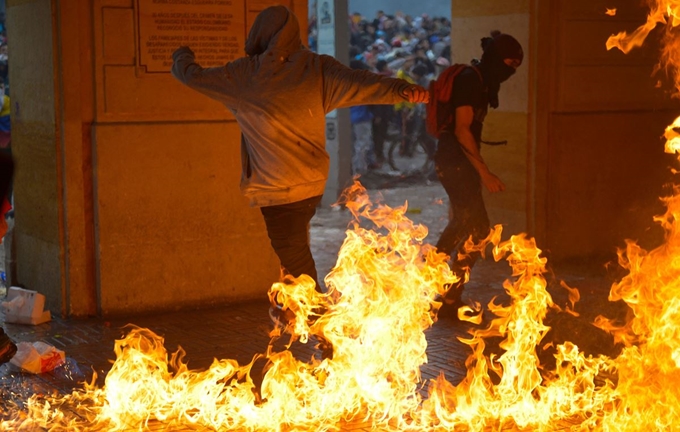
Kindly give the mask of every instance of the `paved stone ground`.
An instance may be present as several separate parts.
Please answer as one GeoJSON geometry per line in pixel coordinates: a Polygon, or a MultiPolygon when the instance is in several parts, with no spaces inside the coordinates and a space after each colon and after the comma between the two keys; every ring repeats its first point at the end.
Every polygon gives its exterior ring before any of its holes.
{"type": "MultiPolygon", "coordinates": [[[[7,400],[20,402],[33,393],[68,392],[90,378],[95,370],[99,376],[98,382],[102,383],[114,357],[113,342],[127,332],[125,325],[130,324],[148,328],[165,338],[165,347],[172,353],[179,345],[186,350],[189,367],[193,369],[206,369],[215,358],[232,358],[243,364],[250,362],[254,354],[264,352],[269,340],[270,323],[267,303],[263,300],[248,303],[229,305],[214,309],[109,320],[96,319],[70,320],[55,318],[50,322],[39,326],[23,326],[4,323],[5,331],[16,341],[45,341],[65,351],[68,359],[67,365],[54,372],[37,376],[23,373],[10,364],[0,365],[0,418],[7,400]]],[[[433,243],[447,222],[446,195],[439,184],[429,184],[421,178],[396,178],[378,175],[369,182],[378,189],[371,190],[371,195],[392,206],[409,202],[409,215],[415,222],[422,223],[431,229],[426,241],[433,243]]],[[[470,350],[456,338],[465,335],[472,324],[441,320],[426,332],[429,362],[422,367],[423,380],[436,378],[442,371],[450,382],[457,383],[465,373],[465,362],[470,350]]],[[[582,312],[583,321],[570,328],[589,329],[585,322],[599,313],[623,314],[622,306],[606,303],[606,296],[611,281],[605,276],[591,273],[583,274],[577,269],[567,269],[563,272],[554,269],[549,276],[550,289],[559,305],[566,301],[566,293],[558,287],[560,278],[581,290],[582,300],[576,309],[582,312]]],[[[322,208],[312,222],[311,233],[313,251],[320,274],[326,274],[332,267],[351,217],[347,210],[322,208]]],[[[494,295],[504,300],[502,281],[511,276],[507,263],[482,260],[474,269],[471,281],[466,288],[465,298],[486,304],[494,295]]],[[[321,353],[312,346],[295,343],[291,349],[297,358],[307,360],[321,353]]],[[[588,330],[583,332],[584,345],[590,345],[594,352],[602,349],[601,339],[587,337],[588,330]]],[[[342,430],[364,430],[365,425],[344,426],[342,430]]],[[[157,425],[154,430],[164,429],[157,425]]],[[[571,335],[579,332],[567,331],[571,335]]]]}

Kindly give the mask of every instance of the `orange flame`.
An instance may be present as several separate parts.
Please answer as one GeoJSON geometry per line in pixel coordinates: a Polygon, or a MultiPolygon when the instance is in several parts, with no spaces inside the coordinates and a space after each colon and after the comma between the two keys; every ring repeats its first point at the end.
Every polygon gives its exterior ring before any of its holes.
{"type": "Polygon", "coordinates": [[[536,348],[549,328],[542,323],[548,309],[555,306],[547,290],[544,277],[546,261],[532,239],[528,239],[525,235],[513,236],[508,241],[500,242],[501,227],[497,227],[487,240],[495,244],[494,257],[497,261],[505,257],[513,269],[514,282],[507,281],[504,286],[512,301],[506,306],[490,303],[487,308],[496,316],[486,329],[473,331],[472,338],[463,341],[474,349],[467,362],[468,372],[463,382],[454,387],[441,377],[433,384],[431,396],[424,404],[423,414],[428,422],[451,430],[458,425],[464,425],[471,430],[480,430],[486,427],[531,428],[535,430],[553,430],[561,420],[578,418],[584,427],[590,423],[583,413],[601,410],[613,387],[610,383],[595,385],[595,378],[610,367],[606,358],[587,358],[571,343],[558,346],[558,368],[550,379],[541,376],[536,348]],[[484,355],[485,339],[494,336],[505,337],[499,346],[506,351],[498,357],[484,355]],[[497,384],[489,372],[498,377],[497,384]]]}
{"type": "MultiPolygon", "coordinates": [[[[0,423],[1,430],[145,430],[152,422],[163,422],[164,428],[266,431],[307,431],[342,430],[342,425],[357,419],[371,429],[383,431],[426,430],[604,430],[609,431],[674,430],[680,426],[680,265],[680,186],[676,186],[674,195],[664,199],[668,211],[656,219],[666,231],[666,243],[648,253],[630,240],[618,260],[629,274],[611,287],[610,300],[623,300],[631,307],[631,319],[621,326],[600,316],[595,324],[611,332],[625,347],[617,358],[585,356],[572,341],[556,345],[555,371],[542,370],[535,350],[549,329],[543,322],[550,308],[558,309],[546,288],[546,260],[532,238],[520,234],[502,242],[500,226],[495,228],[483,243],[465,247],[482,251],[491,243],[495,261],[506,260],[513,269],[512,279],[502,285],[511,300],[506,305],[492,300],[485,309],[493,316],[486,326],[473,329],[468,339],[460,339],[473,350],[466,362],[467,376],[456,386],[442,376],[430,383],[428,399],[420,397],[420,367],[427,361],[425,331],[432,325],[447,285],[457,282],[447,263],[448,258],[424,242],[428,230],[406,218],[407,205],[396,208],[372,204],[358,183],[345,193],[346,204],[356,219],[341,248],[336,266],[326,278],[329,294],[315,293],[313,280],[305,276],[273,285],[270,295],[296,315],[286,329],[274,328],[272,338],[285,331],[305,344],[315,337],[333,344],[333,357],[304,363],[295,359],[289,351],[263,353],[269,363],[257,400],[250,372],[253,363],[241,366],[232,360],[217,360],[205,371],[189,371],[181,349],[168,357],[162,338],[145,329],[133,328],[115,347],[116,359],[102,389],[91,383],[67,396],[28,399],[25,412],[0,423]],[[485,349],[490,337],[502,338],[502,354],[486,354],[485,349]],[[358,221],[363,218],[373,225],[370,230],[358,221]]],[[[646,24],[629,36],[625,32],[611,38],[606,45],[627,51],[640,44],[659,22],[677,26],[680,1],[656,1],[646,24]]],[[[670,70],[677,72],[675,35],[668,34],[663,58],[670,70]]],[[[666,130],[666,151],[677,153],[680,118],[666,130]]],[[[578,291],[564,284],[572,305],[579,299],[578,291]]],[[[482,313],[474,318],[481,324],[482,313]]]]}
{"type": "Polygon", "coordinates": [[[501,243],[501,230],[498,226],[481,245],[469,245],[480,249],[491,242],[495,260],[506,259],[513,269],[513,280],[503,284],[512,301],[507,306],[491,302],[487,308],[495,317],[486,328],[475,330],[465,342],[472,348],[466,378],[456,387],[441,377],[431,384],[430,398],[422,401],[420,367],[427,361],[424,331],[432,325],[439,298],[456,278],[447,265],[448,258],[423,242],[428,230],[406,218],[406,207],[372,206],[364,190],[357,185],[347,193],[353,197],[346,205],[357,218],[368,218],[375,226],[370,230],[355,222],[340,251],[337,264],[325,280],[331,289],[328,295],[315,294],[310,278],[274,285],[271,293],[297,313],[295,322],[286,329],[295,337],[319,336],[333,344],[333,358],[307,364],[294,359],[289,351],[266,353],[270,364],[261,387],[262,402],[257,403],[249,373],[250,365],[240,366],[231,360],[216,360],[208,371],[188,371],[181,350],[168,358],[162,339],[147,330],[135,328],[115,346],[117,358],[101,389],[89,384],[70,395],[41,402],[35,398],[28,401],[28,417],[2,426],[35,426],[57,430],[90,429],[120,430],[145,428],[149,422],[160,421],[167,427],[207,427],[224,430],[281,430],[324,430],[337,429],[342,422],[360,419],[369,422],[373,430],[424,430],[464,426],[475,431],[495,425],[551,430],[560,420],[577,418],[584,426],[597,423],[583,413],[600,412],[612,399],[612,382],[600,379],[604,384],[595,384],[600,372],[611,369],[609,358],[586,358],[571,342],[558,346],[558,369],[547,379],[540,374],[536,347],[549,328],[542,323],[549,307],[555,307],[546,289],[545,261],[534,241],[521,234],[501,243]],[[487,356],[484,351],[486,337],[501,336],[504,354],[487,356]],[[308,326],[306,315],[322,304],[328,311],[308,326]]]}
{"type": "MultiPolygon", "coordinates": [[[[606,45],[607,49],[618,48],[625,53],[630,52],[633,48],[642,46],[649,33],[660,23],[664,24],[667,22],[666,13],[669,12],[678,11],[677,7],[671,7],[671,2],[667,2],[663,0],[655,0],[656,5],[652,6],[652,10],[648,16],[646,23],[636,29],[633,33],[621,32],[612,36],[607,40],[606,45]]],[[[679,6],[680,2],[675,1],[679,6]]]]}
{"type": "Polygon", "coordinates": [[[142,429],[155,420],[167,427],[206,427],[221,430],[282,430],[335,430],[344,422],[363,419],[375,430],[419,430],[464,425],[474,430],[496,424],[549,429],[560,419],[579,417],[580,413],[600,410],[612,385],[594,385],[595,376],[608,367],[607,359],[586,359],[572,343],[558,347],[559,367],[550,381],[540,375],[536,346],[548,329],[543,322],[547,309],[554,306],[543,276],[546,261],[534,241],[521,234],[501,243],[501,230],[498,226],[481,245],[468,245],[480,249],[491,242],[496,260],[505,258],[512,267],[514,280],[503,284],[512,301],[509,305],[490,303],[487,309],[496,316],[486,328],[475,330],[465,342],[472,348],[466,379],[456,387],[441,377],[431,384],[430,398],[422,400],[420,368],[427,360],[425,332],[433,323],[440,297],[456,279],[448,265],[448,258],[423,242],[428,230],[406,218],[406,205],[393,209],[383,205],[372,206],[364,189],[357,184],[347,192],[347,206],[356,218],[341,249],[336,266],[325,280],[331,291],[325,295],[316,293],[310,277],[275,284],[269,293],[296,313],[296,319],[286,329],[294,339],[322,338],[333,345],[333,357],[307,364],[296,360],[289,351],[265,353],[270,364],[262,382],[260,402],[255,398],[249,372],[252,365],[240,366],[233,360],[216,360],[206,372],[187,369],[182,349],[169,357],[163,346],[163,339],[148,330],[135,328],[115,345],[116,360],[101,389],[91,384],[62,398],[31,399],[27,402],[28,416],[1,425],[5,427],[40,427],[52,430],[102,429],[111,430],[142,429]],[[498,357],[484,354],[485,337],[502,336],[504,353],[498,357]],[[328,310],[310,325],[308,319],[320,306],[328,310]],[[374,225],[369,230],[357,221],[366,218],[374,225]]]}
{"type": "Polygon", "coordinates": [[[607,41],[606,45],[607,49],[617,48],[626,53],[637,47],[641,47],[652,30],[656,28],[659,23],[667,26],[667,30],[664,34],[659,64],[657,70],[665,70],[673,77],[676,90],[674,96],[679,97],[680,81],[679,69],[680,65],[680,40],[676,36],[675,28],[680,24],[680,0],[648,0],[651,5],[651,11],[645,24],[639,27],[632,33],[621,32],[616,35],[612,35],[607,41]]]}
{"type": "MultiPolygon", "coordinates": [[[[677,408],[680,404],[680,267],[677,258],[680,254],[680,228],[677,221],[680,210],[680,186],[675,185],[673,195],[663,199],[667,209],[665,214],[654,219],[666,230],[666,243],[651,251],[646,251],[632,241],[628,241],[625,250],[619,252],[619,264],[629,271],[628,275],[612,287],[610,301],[624,300],[632,310],[632,319],[621,327],[601,317],[595,323],[599,326],[612,332],[617,340],[625,344],[626,348],[615,361],[618,374],[617,393],[621,401],[615,409],[609,410],[603,420],[603,425],[612,430],[672,430],[680,426],[680,414],[677,408]]],[[[656,0],[646,24],[640,27],[632,36],[608,41],[608,47],[615,46],[626,52],[634,46],[640,46],[651,29],[659,23],[667,24],[661,53],[660,68],[664,67],[673,75],[677,94],[680,89],[680,40],[675,29],[680,23],[680,0],[656,0]]],[[[676,119],[665,131],[666,140],[665,151],[669,153],[679,153],[678,130],[680,119],[676,119]]]]}
{"type": "MultiPolygon", "coordinates": [[[[431,326],[439,304],[436,300],[456,278],[449,268],[446,255],[437,253],[434,247],[423,243],[428,231],[424,226],[416,225],[406,217],[406,205],[395,209],[384,206],[373,207],[364,190],[357,184],[346,193],[354,198],[346,204],[356,217],[368,218],[374,224],[374,230],[362,228],[357,221],[348,232],[336,265],[325,281],[332,288],[327,295],[315,293],[313,280],[306,276],[274,285],[269,294],[296,314],[294,322],[286,328],[292,338],[307,342],[310,336],[320,336],[333,345],[333,358],[306,364],[295,359],[289,351],[266,353],[269,364],[261,386],[262,401],[257,404],[249,371],[252,365],[240,366],[233,360],[216,360],[207,371],[188,371],[181,350],[169,357],[163,346],[163,339],[148,330],[135,328],[123,340],[117,341],[115,351],[117,358],[102,389],[90,385],[65,397],[43,402],[34,397],[27,403],[29,414],[26,420],[2,424],[6,427],[43,427],[52,430],[94,429],[119,430],[144,428],[149,421],[159,421],[168,426],[196,426],[227,430],[280,430],[282,423],[292,430],[335,430],[341,422],[355,418],[365,418],[384,429],[390,423],[399,431],[407,420],[405,414],[417,410],[421,400],[419,393],[420,367],[427,361],[425,330],[431,326]],[[321,307],[328,310],[310,325],[308,319],[321,307]],[[83,415],[73,416],[67,407],[86,407],[83,415]]],[[[273,336],[278,337],[281,329],[275,329],[273,336]]]]}

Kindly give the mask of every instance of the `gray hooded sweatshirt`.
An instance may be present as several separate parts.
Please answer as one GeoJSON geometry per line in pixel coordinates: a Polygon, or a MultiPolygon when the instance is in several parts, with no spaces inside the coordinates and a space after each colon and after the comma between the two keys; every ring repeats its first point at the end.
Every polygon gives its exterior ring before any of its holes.
{"type": "Polygon", "coordinates": [[[387,78],[370,72],[350,69],[329,56],[316,54],[303,47],[300,38],[299,24],[294,14],[285,6],[274,6],[266,9],[258,15],[248,36],[245,49],[248,56],[233,61],[221,67],[203,68],[195,62],[194,53],[187,47],[180,47],[173,55],[172,75],[186,85],[224,104],[234,114],[242,132],[241,147],[242,170],[241,189],[252,205],[259,207],[292,203],[323,194],[329,170],[329,156],[325,149],[325,115],[334,109],[364,104],[392,104],[406,100],[405,91],[411,85],[403,80],[387,78]]]}

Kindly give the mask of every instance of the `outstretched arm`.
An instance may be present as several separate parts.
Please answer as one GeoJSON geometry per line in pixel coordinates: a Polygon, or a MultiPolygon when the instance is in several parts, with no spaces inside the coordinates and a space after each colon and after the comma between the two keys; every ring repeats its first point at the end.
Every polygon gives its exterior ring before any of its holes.
{"type": "Polygon", "coordinates": [[[474,112],[472,106],[467,105],[457,107],[455,115],[456,119],[455,126],[455,135],[462,147],[466,156],[480,175],[483,185],[492,193],[505,190],[505,185],[496,175],[491,172],[482,157],[475,139],[470,129],[474,116],[474,112]]]}
{"type": "Polygon", "coordinates": [[[173,53],[173,65],[171,71],[172,75],[178,80],[189,87],[223,103],[230,107],[235,106],[238,96],[237,92],[239,87],[234,81],[233,77],[229,70],[230,64],[224,66],[209,68],[202,68],[195,60],[195,54],[188,46],[182,46],[173,53]]]}
{"type": "Polygon", "coordinates": [[[351,69],[329,56],[322,56],[323,75],[324,107],[327,113],[335,109],[359,105],[390,104],[406,101],[417,103],[425,103],[430,98],[427,90],[420,86],[412,84],[404,80],[385,77],[368,71],[351,69]]]}

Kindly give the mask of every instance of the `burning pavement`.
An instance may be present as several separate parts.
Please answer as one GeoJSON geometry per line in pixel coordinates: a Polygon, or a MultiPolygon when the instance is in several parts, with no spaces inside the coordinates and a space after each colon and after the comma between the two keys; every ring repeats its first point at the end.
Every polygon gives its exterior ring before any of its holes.
{"type": "Polygon", "coordinates": [[[607,303],[608,281],[577,276],[561,281],[545,271],[545,263],[532,241],[521,236],[501,243],[494,237],[496,261],[490,256],[476,267],[466,295],[469,303],[486,309],[482,323],[432,319],[437,295],[452,277],[443,260],[424,240],[428,231],[410,218],[441,224],[443,190],[437,185],[385,191],[385,201],[412,199],[409,207],[373,205],[362,191],[357,191],[355,204],[347,205],[362,220],[345,233],[350,211],[325,210],[313,221],[320,267],[337,264],[326,280],[335,296],[319,297],[310,286],[304,298],[294,299],[284,284],[274,286],[282,301],[304,314],[321,302],[330,304],[328,312],[309,327],[305,320],[298,320],[294,335],[273,333],[274,341],[268,349],[272,325],[262,302],[218,309],[133,319],[137,327],[124,327],[127,321],[55,321],[35,328],[34,334],[8,324],[9,334],[19,340],[45,340],[65,350],[70,361],[52,374],[29,376],[7,365],[1,367],[4,429],[49,430],[434,430],[501,428],[555,429],[588,428],[603,421],[602,415],[620,402],[614,394],[618,378],[608,357],[599,357],[607,347],[612,355],[621,352],[603,332],[590,325],[598,313],[613,316],[625,314],[619,303],[607,303]],[[320,334],[334,345],[333,357],[324,359],[316,346],[320,334]],[[583,355],[574,344],[564,344],[560,334],[547,332],[551,320],[588,354],[583,355]],[[590,300],[576,303],[572,286],[577,286],[590,300]],[[263,379],[258,354],[269,355],[263,379]],[[343,246],[339,253],[330,246],[334,237],[343,246]],[[111,363],[114,340],[116,362],[111,363]]]}
{"type": "MultiPolygon", "coordinates": [[[[631,241],[618,257],[624,275],[611,282],[555,276],[534,240],[524,235],[504,235],[498,226],[482,246],[489,254],[467,289],[469,307],[456,322],[436,321],[438,300],[455,278],[442,256],[427,241],[428,228],[411,220],[407,204],[387,206],[370,199],[365,190],[356,184],[346,203],[353,220],[325,280],[329,293],[318,294],[310,278],[274,284],[269,294],[297,315],[288,328],[271,328],[261,304],[135,320],[138,327],[119,328],[121,323],[56,321],[29,334],[8,325],[9,334],[18,340],[43,339],[60,344],[74,360],[49,376],[26,376],[4,365],[0,374],[3,396],[1,430],[243,430],[254,431],[385,430],[401,431],[442,430],[600,430],[613,431],[674,430],[680,428],[680,269],[677,257],[680,253],[680,186],[665,201],[667,212],[656,219],[666,232],[665,243],[648,252],[631,241]],[[105,366],[106,345],[115,338],[113,365],[105,366]],[[332,355],[322,356],[317,346],[320,339],[333,346],[332,355]],[[192,363],[206,354],[215,360],[201,364],[192,363]],[[179,344],[185,347],[169,354],[167,347],[179,344]],[[93,364],[99,375],[83,370],[93,364]]],[[[622,35],[609,41],[624,51],[639,44],[657,23],[665,23],[671,32],[680,21],[678,4],[659,1],[653,7],[648,23],[630,36],[622,35]]],[[[666,152],[675,153],[680,147],[677,124],[668,127],[666,152]]],[[[667,43],[666,62],[675,60],[675,43],[667,43]]]]}

